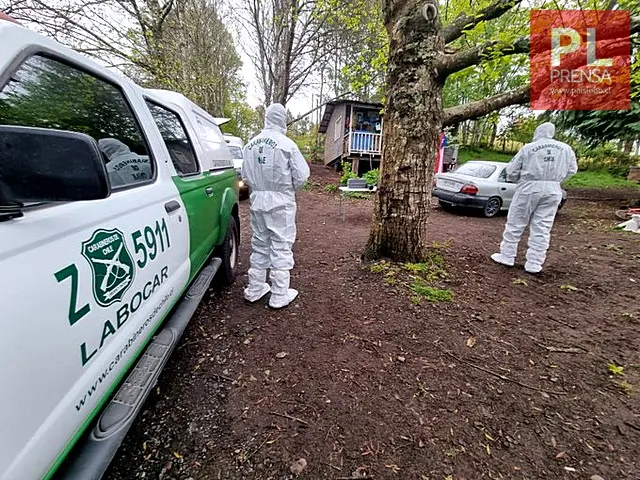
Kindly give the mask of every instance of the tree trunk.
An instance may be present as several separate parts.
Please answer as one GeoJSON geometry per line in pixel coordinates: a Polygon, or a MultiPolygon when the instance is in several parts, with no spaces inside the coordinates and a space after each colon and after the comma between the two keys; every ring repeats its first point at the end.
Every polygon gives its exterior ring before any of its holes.
{"type": "Polygon", "coordinates": [[[498,125],[498,121],[496,119],[493,123],[492,129],[490,142],[489,146],[491,149],[495,149],[495,145],[497,134],[498,125]]]}
{"type": "Polygon", "coordinates": [[[478,147],[479,139],[479,134],[480,130],[481,122],[480,120],[477,120],[473,121],[473,128],[471,144],[472,147],[476,148],[478,147]]]}
{"type": "Polygon", "coordinates": [[[427,226],[431,202],[431,189],[438,138],[442,128],[442,82],[437,76],[435,65],[437,54],[443,50],[442,29],[435,0],[427,0],[427,5],[418,0],[384,0],[383,12],[390,43],[386,87],[387,99],[384,118],[383,147],[380,183],[375,205],[375,213],[371,233],[363,255],[364,260],[373,260],[386,257],[395,261],[410,262],[419,262],[425,259],[428,253],[427,226]],[[437,13],[428,20],[423,16],[424,6],[437,13]]]}
{"type": "Polygon", "coordinates": [[[465,121],[463,124],[462,131],[462,139],[461,144],[466,146],[467,144],[468,146],[468,137],[469,125],[469,121],[465,121]]]}

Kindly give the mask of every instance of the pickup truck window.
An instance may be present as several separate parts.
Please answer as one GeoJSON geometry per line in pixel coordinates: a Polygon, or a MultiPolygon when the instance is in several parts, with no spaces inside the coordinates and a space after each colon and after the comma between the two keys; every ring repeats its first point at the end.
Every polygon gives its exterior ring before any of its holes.
{"type": "Polygon", "coordinates": [[[161,134],[170,155],[173,164],[179,176],[184,176],[196,174],[200,171],[194,149],[181,120],[177,114],[161,106],[150,101],[146,101],[147,105],[161,134]]]}
{"type": "Polygon", "coordinates": [[[224,138],[216,125],[195,111],[194,116],[200,129],[204,154],[209,158],[214,169],[218,169],[233,168],[233,160],[222,156],[221,146],[226,144],[224,138]]]}
{"type": "Polygon", "coordinates": [[[152,181],[154,177],[154,165],[138,123],[121,90],[114,85],[81,69],[49,57],[34,55],[21,64],[0,91],[0,124],[72,131],[87,134],[94,138],[102,152],[112,189],[134,186],[152,181]]]}

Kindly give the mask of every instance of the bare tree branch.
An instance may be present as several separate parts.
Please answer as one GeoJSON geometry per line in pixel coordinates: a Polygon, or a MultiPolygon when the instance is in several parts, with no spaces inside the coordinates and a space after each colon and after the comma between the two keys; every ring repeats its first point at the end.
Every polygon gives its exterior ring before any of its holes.
{"type": "Polygon", "coordinates": [[[529,101],[530,86],[524,86],[517,89],[481,100],[449,108],[444,110],[443,126],[448,126],[456,124],[466,120],[479,118],[492,112],[511,105],[523,104],[529,101]]]}
{"type": "Polygon", "coordinates": [[[443,33],[445,44],[450,43],[462,36],[466,30],[470,29],[482,22],[498,18],[510,10],[517,5],[523,0],[499,0],[473,15],[469,15],[463,13],[443,29],[443,33]]]}

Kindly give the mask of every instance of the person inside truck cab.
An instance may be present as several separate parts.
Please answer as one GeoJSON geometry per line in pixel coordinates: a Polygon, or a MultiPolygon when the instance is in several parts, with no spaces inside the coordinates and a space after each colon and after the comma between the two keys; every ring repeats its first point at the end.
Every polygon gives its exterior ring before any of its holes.
{"type": "Polygon", "coordinates": [[[119,140],[112,138],[104,138],[99,140],[98,145],[100,149],[109,160],[106,166],[109,177],[112,187],[116,187],[130,184],[150,179],[152,178],[151,165],[148,156],[139,155],[131,151],[129,147],[119,140]]]}

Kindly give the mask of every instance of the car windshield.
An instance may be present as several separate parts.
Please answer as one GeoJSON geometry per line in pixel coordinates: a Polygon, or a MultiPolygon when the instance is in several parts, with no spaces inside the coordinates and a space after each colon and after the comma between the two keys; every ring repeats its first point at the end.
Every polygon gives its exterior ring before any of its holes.
{"type": "Polygon", "coordinates": [[[457,173],[478,178],[488,178],[495,172],[496,168],[495,166],[478,162],[469,162],[462,165],[454,171],[457,173]]]}
{"type": "Polygon", "coordinates": [[[230,151],[233,158],[236,159],[242,159],[243,157],[242,149],[240,147],[236,146],[229,146],[230,151]]]}

